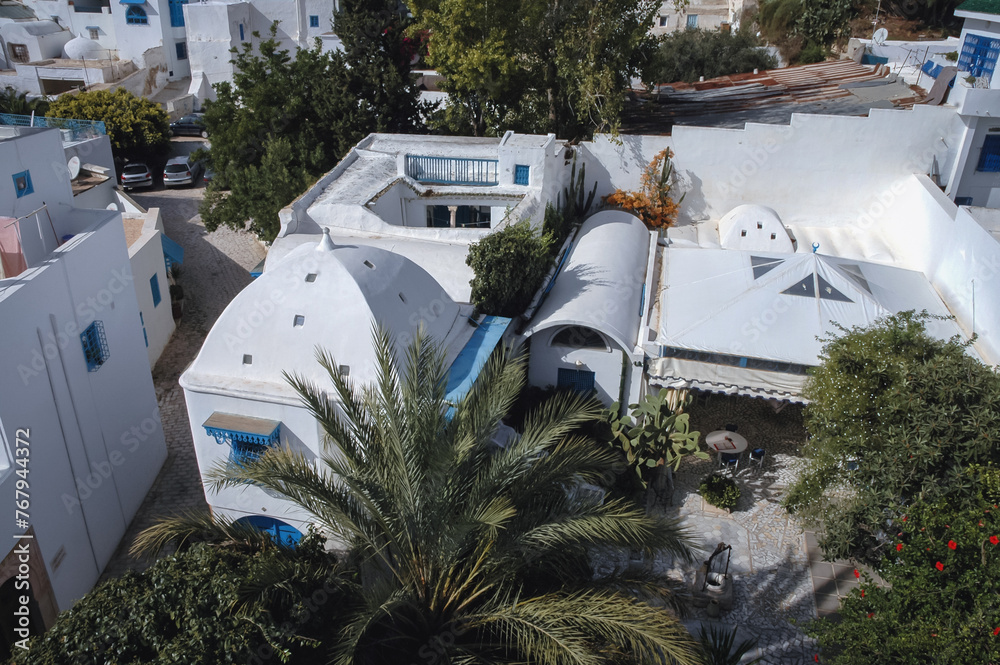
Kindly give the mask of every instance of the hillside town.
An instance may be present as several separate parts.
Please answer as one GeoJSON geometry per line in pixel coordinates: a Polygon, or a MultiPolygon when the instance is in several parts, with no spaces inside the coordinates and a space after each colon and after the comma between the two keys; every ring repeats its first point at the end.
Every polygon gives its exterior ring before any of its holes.
{"type": "Polygon", "coordinates": [[[1000,209],[1000,0],[914,4],[744,1],[532,0],[500,7],[476,0],[0,0],[0,251],[0,496],[9,500],[8,545],[0,551],[0,661],[18,665],[138,663],[467,663],[749,665],[1000,664],[1000,209]]]}

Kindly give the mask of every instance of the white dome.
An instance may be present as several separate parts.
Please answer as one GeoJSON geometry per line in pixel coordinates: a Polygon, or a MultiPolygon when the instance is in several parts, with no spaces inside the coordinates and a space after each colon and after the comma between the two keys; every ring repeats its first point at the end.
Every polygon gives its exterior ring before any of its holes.
{"type": "Polygon", "coordinates": [[[752,204],[745,204],[736,207],[719,220],[720,241],[723,248],[750,251],[764,251],[786,253],[795,252],[793,241],[777,213],[769,207],[752,204]]]}
{"type": "Polygon", "coordinates": [[[62,54],[64,58],[76,60],[91,60],[106,59],[108,56],[108,51],[97,42],[88,38],[79,36],[67,42],[64,46],[62,54]]]}

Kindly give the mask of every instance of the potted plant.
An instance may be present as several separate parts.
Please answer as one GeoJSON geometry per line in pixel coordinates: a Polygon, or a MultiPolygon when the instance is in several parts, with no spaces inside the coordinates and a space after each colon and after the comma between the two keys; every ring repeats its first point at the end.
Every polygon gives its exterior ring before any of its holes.
{"type": "Polygon", "coordinates": [[[716,507],[725,509],[730,512],[737,505],[741,492],[733,479],[713,473],[707,476],[699,486],[699,492],[708,503],[716,507]]]}

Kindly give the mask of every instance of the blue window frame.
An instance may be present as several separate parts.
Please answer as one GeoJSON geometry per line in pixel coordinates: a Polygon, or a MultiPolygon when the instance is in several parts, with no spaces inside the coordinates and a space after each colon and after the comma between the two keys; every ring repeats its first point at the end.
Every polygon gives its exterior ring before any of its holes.
{"type": "Polygon", "coordinates": [[[158,306],[161,301],[161,297],[160,290],[158,282],[158,275],[154,273],[150,279],[150,288],[154,307],[158,306]]]}
{"type": "Polygon", "coordinates": [[[175,43],[176,52],[176,56],[178,60],[187,60],[188,56],[186,45],[186,42],[180,41],[175,43]]]}
{"type": "Polygon", "coordinates": [[[17,198],[29,195],[33,193],[33,188],[29,170],[26,170],[19,173],[13,174],[13,181],[17,198]]]}
{"type": "Polygon", "coordinates": [[[148,348],[149,345],[148,340],[147,332],[144,325],[144,320],[142,312],[140,310],[140,321],[144,337],[145,346],[148,348]]]}
{"type": "Polygon", "coordinates": [[[187,0],[169,0],[169,10],[172,27],[184,27],[183,5],[187,4],[187,0]]]}
{"type": "Polygon", "coordinates": [[[289,547],[294,548],[301,539],[303,535],[301,531],[290,525],[280,520],[264,516],[255,515],[238,519],[234,524],[246,524],[266,533],[277,543],[289,547]]]}
{"type": "Polygon", "coordinates": [[[309,15],[309,28],[320,28],[319,19],[319,15],[309,15]]]}
{"type": "Polygon", "coordinates": [[[977,170],[981,172],[1000,172],[1000,135],[991,135],[985,137],[984,145],[981,150],[977,170]]]}
{"type": "Polygon", "coordinates": [[[80,337],[85,359],[89,372],[95,372],[106,362],[110,355],[107,341],[102,321],[94,321],[81,333],[80,337]]]}
{"type": "Polygon", "coordinates": [[[530,169],[528,165],[515,165],[514,184],[519,185],[528,185],[530,177],[530,169]]]}
{"type": "Polygon", "coordinates": [[[229,458],[230,464],[241,467],[256,460],[269,448],[278,444],[280,435],[280,423],[264,419],[226,414],[215,413],[202,425],[208,434],[214,437],[218,445],[227,444],[231,447],[229,458]]]}
{"type": "Polygon", "coordinates": [[[145,10],[141,7],[133,5],[126,10],[126,23],[129,25],[148,25],[148,18],[145,10]]]}
{"type": "Polygon", "coordinates": [[[591,371],[558,368],[558,380],[557,387],[560,389],[570,389],[577,392],[588,393],[594,389],[595,383],[595,373],[591,371]]]}
{"type": "Polygon", "coordinates": [[[1000,38],[994,38],[987,36],[967,33],[958,63],[959,70],[968,72],[974,77],[992,77],[1000,52],[1000,38]]]}
{"type": "Polygon", "coordinates": [[[240,42],[244,41],[244,26],[241,22],[239,25],[239,32],[240,42]]]}

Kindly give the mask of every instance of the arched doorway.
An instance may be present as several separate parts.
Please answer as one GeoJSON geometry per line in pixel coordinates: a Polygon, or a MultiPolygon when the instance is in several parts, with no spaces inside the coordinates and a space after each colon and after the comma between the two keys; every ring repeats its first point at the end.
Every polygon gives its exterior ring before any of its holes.
{"type": "Polygon", "coordinates": [[[255,515],[237,519],[235,524],[246,524],[254,527],[261,531],[268,533],[276,543],[289,547],[294,548],[303,536],[302,532],[290,525],[280,520],[265,516],[255,515]]]}

